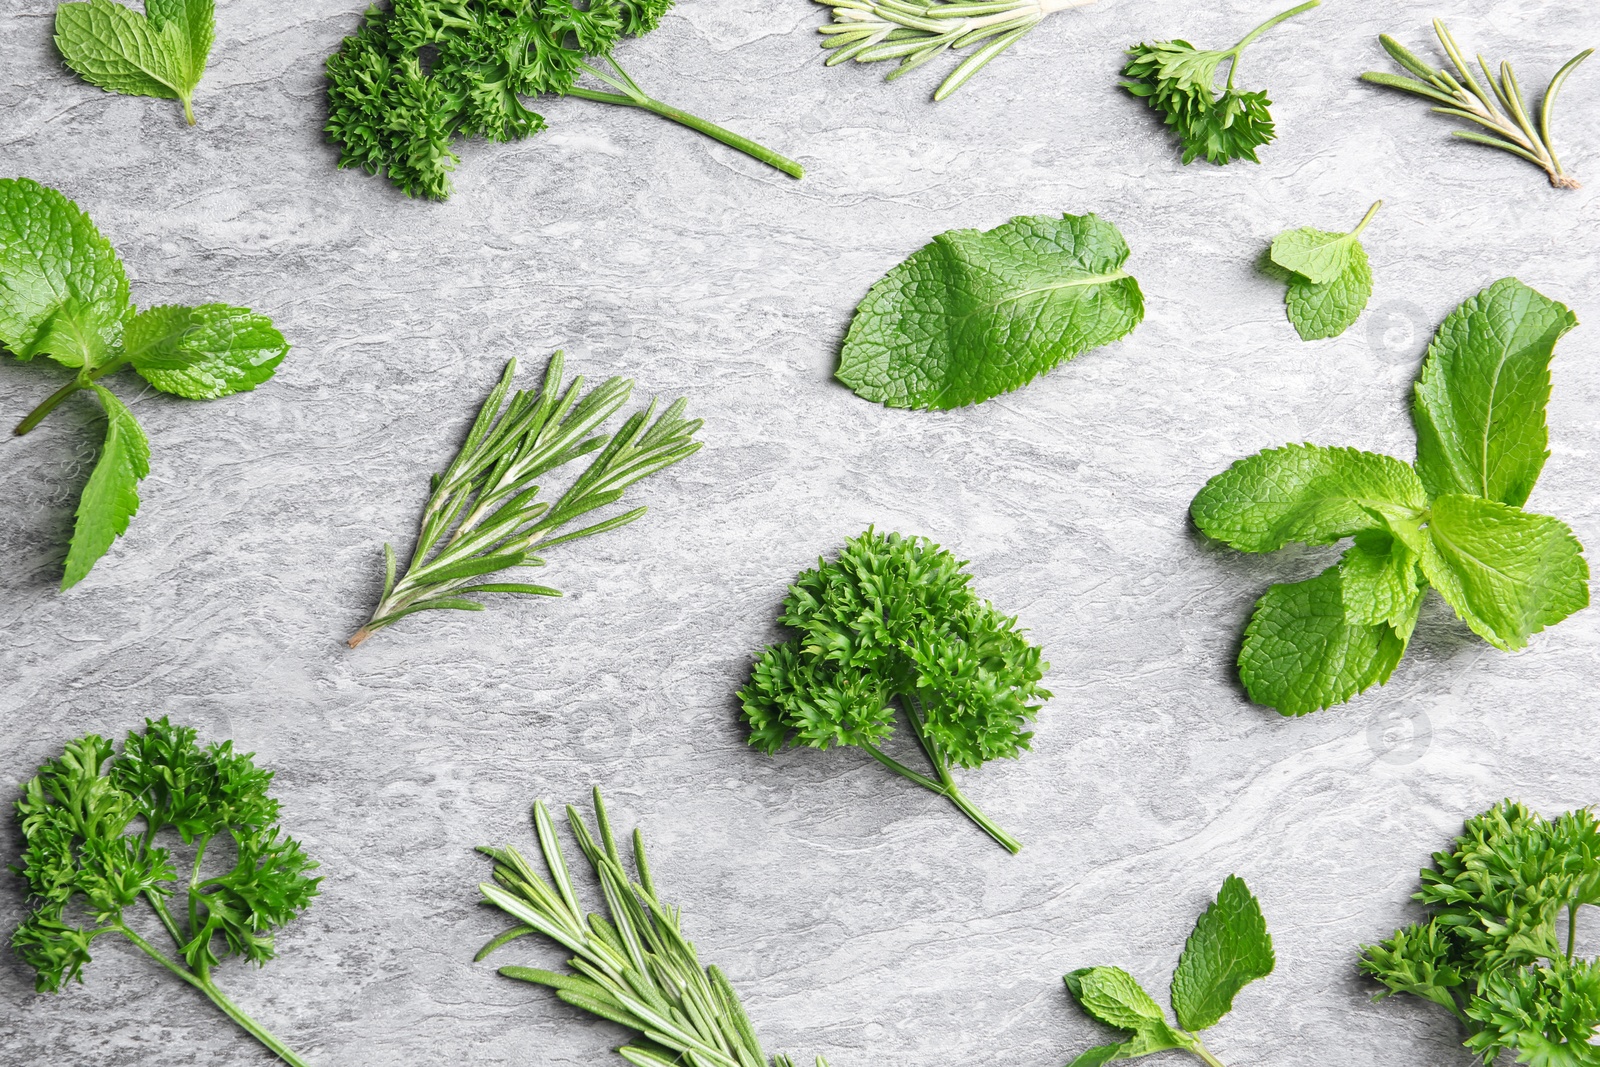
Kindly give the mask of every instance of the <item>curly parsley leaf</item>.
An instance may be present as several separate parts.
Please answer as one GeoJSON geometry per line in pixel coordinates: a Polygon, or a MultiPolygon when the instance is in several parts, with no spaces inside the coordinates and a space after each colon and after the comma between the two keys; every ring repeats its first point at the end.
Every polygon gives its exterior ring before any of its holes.
{"type": "Polygon", "coordinates": [[[180,100],[189,126],[195,123],[191,97],[203,75],[214,39],[214,0],[146,0],[144,15],[111,0],[64,3],[57,8],[55,42],[66,64],[88,82],[112,92],[180,100]]]}
{"type": "Polygon", "coordinates": [[[639,37],[655,29],[673,0],[597,0],[580,6],[567,0],[394,0],[388,7],[370,7],[361,26],[327,62],[329,117],[325,130],[340,147],[340,167],[360,166],[370,174],[384,174],[408,195],[444,199],[452,192],[448,175],[460,160],[451,147],[457,139],[479,136],[494,142],[518,141],[545,129],[546,121],[523,101],[547,94],[644,109],[690,127],[798,179],[804,175],[800,165],[746,138],[647,96],[611,54],[624,37],[639,37]],[[577,83],[586,74],[616,91],[593,90],[577,83]]]}
{"type": "Polygon", "coordinates": [[[1398,929],[1389,940],[1362,948],[1359,970],[1383,984],[1377,1000],[1400,992],[1422,997],[1451,1011],[1468,1032],[1464,1045],[1489,1065],[1506,1059],[1552,1067],[1590,1067],[1598,1062],[1594,1041],[1600,1030],[1600,962],[1576,956],[1578,922],[1600,901],[1600,826],[1588,809],[1568,812],[1551,821],[1509,799],[1470,819],[1451,850],[1434,854],[1434,867],[1423,869],[1417,899],[1429,910],[1426,922],[1398,929]]]}
{"type": "Polygon", "coordinates": [[[1174,1049],[1186,1050],[1208,1064],[1219,1063],[1195,1033],[1213,1026],[1232,1009],[1234,998],[1245,985],[1272,972],[1276,959],[1260,906],[1242,879],[1230,875],[1191,932],[1171,984],[1171,1001],[1180,1026],[1172,1026],[1157,1003],[1128,972],[1116,967],[1085,967],[1065,975],[1066,988],[1085,1013],[1111,1027],[1131,1032],[1126,1040],[1089,1049],[1074,1059],[1069,1067],[1094,1067],[1174,1049]]]}
{"type": "Polygon", "coordinates": [[[1511,277],[1498,281],[1448,315],[1430,345],[1412,410],[1418,438],[1417,470],[1430,495],[1468,494],[1520,507],[1526,502],[1548,456],[1545,412],[1551,389],[1549,366],[1557,341],[1578,324],[1574,312],[1511,277]]]}
{"type": "Polygon", "coordinates": [[[1415,392],[1419,450],[1415,467],[1376,454],[1306,445],[1271,449],[1240,461],[1208,482],[1190,507],[1199,530],[1242,551],[1268,552],[1294,541],[1320,545],[1352,537],[1356,540],[1337,565],[1306,581],[1274,586],[1258,601],[1238,658],[1239,673],[1251,699],[1293,716],[1339,703],[1390,677],[1410,641],[1426,587],[1433,586],[1473,631],[1500,649],[1520,649],[1532,635],[1588,605],[1588,570],[1580,545],[1564,522],[1520,510],[1547,455],[1544,409],[1549,393],[1548,366],[1555,341],[1575,323],[1569,310],[1507,278],[1453,312],[1430,347],[1415,392]]]}
{"type": "Polygon", "coordinates": [[[1022,845],[980,812],[954,784],[952,767],[976,768],[989,759],[1020,756],[1033,735],[1024,728],[1051,694],[1039,684],[1048,665],[1011,619],[972,592],[963,563],[927,539],[869,531],[847,542],[838,559],[802,573],[791,588],[779,621],[796,632],[788,642],[768,647],[755,661],[750,681],[738,692],[753,746],[770,755],[787,745],[859,747],[892,771],[948,799],[1007,850],[1017,853],[1022,845]],[[934,779],[914,771],[882,750],[902,713],[933,768],[934,779]]]}
{"type": "MultiPolygon", "coordinates": [[[[672,1067],[681,1063],[722,1067],[765,1067],[769,1062],[735,989],[716,965],[701,966],[695,947],[682,933],[679,908],[660,901],[647,860],[641,832],[634,830],[632,870],[619,849],[598,787],[592,794],[598,833],[591,831],[574,807],[566,808],[571,832],[600,885],[608,915],[584,914],[554,824],[542,800],[535,803],[533,824],[549,877],[541,876],[515,848],[479,848],[494,861],[493,882],[478,885],[485,900],[508,915],[516,924],[487,943],[474,959],[480,961],[507,944],[532,934],[541,934],[572,954],[566,974],[511,964],[498,969],[501,976],[548,987],[564,1002],[634,1031],[633,1042],[616,1050],[633,1067],[672,1067]]],[[[788,1057],[780,1055],[771,1059],[771,1067],[794,1067],[788,1057]]],[[[816,1067],[828,1067],[819,1055],[816,1067]]]]}
{"type": "Polygon", "coordinates": [[[1321,0],[1310,0],[1259,25],[1229,50],[1201,50],[1181,39],[1133,46],[1122,74],[1131,80],[1121,86],[1162,115],[1182,143],[1184,165],[1202,156],[1220,166],[1241,158],[1259,163],[1255,149],[1273,141],[1275,132],[1265,92],[1236,90],[1233,85],[1242,52],[1263,33],[1285,20],[1318,6],[1321,0]],[[1214,89],[1217,72],[1224,61],[1229,62],[1228,82],[1220,93],[1214,89]]]}
{"type": "Polygon", "coordinates": [[[212,968],[233,955],[261,964],[274,957],[274,932],[306,911],[317,892],[316,864],[277,825],[278,803],[266,793],[272,777],[226,742],[201,748],[192,729],[174,726],[165,717],[130,735],[118,757],[109,742],[93,734],[72,742],[23,786],[16,808],[25,844],[20,865],[14,868],[27,884],[29,912],[12,937],[13,950],[35,971],[38,992],[57,992],[69,981],[80,982],[97,938],[120,935],[176,977],[203,993],[256,1039],[293,1067],[306,1067],[303,1060],[231,1002],[216,985],[212,968]],[[138,929],[141,924],[165,931],[173,943],[172,953],[162,951],[138,929]],[[166,831],[176,831],[185,863],[180,882],[176,850],[166,831]]]}
{"type": "MultiPolygon", "coordinates": [[[[23,361],[42,354],[77,373],[40,404],[17,425],[15,434],[26,435],[60,404],[80,391],[93,390],[107,414],[108,425],[102,454],[80,498],[75,531],[66,561],[62,589],[77,584],[126,528],[138,505],[137,482],[149,473],[149,444],[128,409],[100,382],[130,366],[158,390],[195,399],[211,399],[254,388],[271,377],[290,347],[268,319],[246,309],[213,304],[192,308],[164,306],[137,311],[129,302],[128,281],[116,252],[77,206],[57,191],[23,179],[0,179],[0,349],[23,361]]],[[[152,1],[152,8],[176,20],[197,9],[152,1]]]]}
{"type": "Polygon", "coordinates": [[[1020,387],[1066,360],[1124,337],[1142,321],[1145,306],[1138,283],[1124,268],[1130,251],[1117,228],[1096,215],[1018,217],[990,231],[954,230],[940,235],[876,282],[855,313],[835,376],[862,397],[891,407],[952,408],[977,403],[1020,387]]]}

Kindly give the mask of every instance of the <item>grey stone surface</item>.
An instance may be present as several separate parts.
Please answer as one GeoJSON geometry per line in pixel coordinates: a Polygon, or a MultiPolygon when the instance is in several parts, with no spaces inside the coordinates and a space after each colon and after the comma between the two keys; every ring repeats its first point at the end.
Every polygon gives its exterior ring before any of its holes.
{"type": "MultiPolygon", "coordinates": [[[[1394,681],[1348,705],[1291,722],[1244,700],[1231,665],[1252,601],[1272,582],[1315,574],[1332,549],[1248,558],[1201,543],[1185,509],[1204,479],[1252,450],[1302,439],[1413,455],[1407,395],[1432,328],[1455,304],[1508,273],[1571,305],[1584,322],[1555,361],[1551,459],[1531,503],[1600,545],[1600,199],[1600,66],[1578,71],[1560,113],[1559,143],[1590,189],[1557,193],[1526,163],[1449,139],[1450,122],[1355,78],[1384,63],[1379,30],[1426,48],[1428,16],[1445,15],[1469,47],[1516,59],[1531,89],[1600,31],[1588,3],[1336,0],[1282,28],[1245,58],[1244,83],[1271,89],[1281,135],[1256,165],[1182,167],[1158,122],[1114,87],[1120,46],[1158,36],[1226,44],[1276,5],[1112,0],[1054,17],[948,102],[927,99],[946,64],[885,86],[882,67],[823,68],[814,30],[826,13],[800,0],[695,0],[621,54],[647,89],[796,156],[809,171],[799,184],[658,118],[574,100],[548,104],[549,131],[520,145],[467,144],[450,202],[408,202],[384,181],[339,170],[323,139],[323,60],[355,25],[363,1],[220,4],[218,44],[189,130],[172,103],[103,94],[65,72],[52,50],[49,0],[10,0],[0,18],[0,174],[33,176],[78,200],[124,256],[138,303],[229,301],[270,313],[296,346],[275,380],[252,395],[195,405],[117,382],[154,442],[141,514],[88,580],[64,595],[53,588],[99,425],[89,404],[70,404],[30,437],[0,443],[0,781],[17,782],[78,733],[123,734],[144,716],[167,714],[255,752],[277,775],[287,825],[323,863],[323,896],[264,970],[228,966],[224,987],[317,1065],[610,1063],[621,1033],[470,960],[501,922],[475,902],[482,842],[530,843],[530,801],[579,802],[599,782],[623,825],[646,828],[659,881],[704,953],[731,974],[770,1049],[852,1065],[1058,1065],[1103,1036],[1068,1003],[1059,976],[1077,965],[1118,962],[1161,991],[1195,915],[1229,871],[1259,893],[1279,948],[1279,971],[1246,991],[1211,1043],[1228,1064],[1467,1065],[1453,1021],[1423,1004],[1370,1002],[1353,950],[1408,919],[1416,868],[1471,814],[1509,794],[1551,813],[1594,802],[1600,615],[1586,610],[1513,655],[1492,651],[1434,600],[1394,681]],[[1055,693],[1025,758],[962,776],[971,796],[1028,846],[1010,858],[949,808],[852,751],[763,757],[746,748],[732,699],[794,573],[868,524],[930,535],[970,560],[981,592],[1020,616],[1047,650],[1055,693]],[[546,576],[568,596],[401,624],[353,653],[342,645],[378,595],[384,539],[407,543],[427,485],[508,356],[535,367],[558,346],[584,374],[635,376],[641,395],[688,396],[705,423],[703,453],[639,489],[645,521],[552,558],[546,576]],[[874,279],[939,231],[1032,213],[1094,210],[1123,228],[1150,310],[1139,331],[1004,398],[952,413],[896,413],[860,401],[829,378],[851,310],[874,279]],[[1370,312],[1342,339],[1300,344],[1255,258],[1282,228],[1350,226],[1378,196],[1388,204],[1366,236],[1378,285],[1370,312]]],[[[42,997],[13,957],[0,964],[0,1058],[9,1064],[258,1064],[269,1056],[128,949],[106,943],[82,987],[42,997]]],[[[0,410],[13,420],[59,384],[59,370],[0,364],[0,410]]],[[[21,915],[19,881],[0,878],[0,928],[21,915]]],[[[529,944],[505,955],[552,964],[559,955],[529,944]]]]}

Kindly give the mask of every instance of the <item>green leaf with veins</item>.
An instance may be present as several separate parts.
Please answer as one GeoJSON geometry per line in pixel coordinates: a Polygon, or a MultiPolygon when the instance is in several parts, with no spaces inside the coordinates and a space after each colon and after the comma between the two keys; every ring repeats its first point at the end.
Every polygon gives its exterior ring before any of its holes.
{"type": "Polygon", "coordinates": [[[1070,992],[1085,1012],[1107,1025],[1137,1032],[1155,1024],[1166,1025],[1165,1015],[1160,1007],[1131,974],[1118,967],[1092,967],[1079,969],[1068,974],[1064,980],[1070,992]]]}
{"type": "Polygon", "coordinates": [[[1372,206],[1356,228],[1348,233],[1332,233],[1311,228],[1304,228],[1283,232],[1272,241],[1271,260],[1282,268],[1302,276],[1312,283],[1323,284],[1334,280],[1347,271],[1351,263],[1354,252],[1361,248],[1359,238],[1382,204],[1381,200],[1372,206]]]}
{"type": "Polygon", "coordinates": [[[1303,341],[1327,339],[1341,335],[1358,319],[1370,300],[1373,290],[1373,278],[1366,253],[1359,245],[1351,250],[1348,268],[1330,282],[1320,284],[1311,282],[1297,275],[1291,276],[1288,282],[1285,301],[1288,317],[1303,341]]]}
{"type": "Polygon", "coordinates": [[[1388,456],[1346,448],[1331,448],[1305,444],[1269,449],[1235,462],[1229,469],[1210,479],[1191,504],[1191,514],[1198,528],[1208,536],[1245,552],[1270,552],[1294,541],[1312,545],[1329,544],[1364,530],[1382,528],[1385,518],[1400,519],[1420,514],[1427,504],[1420,482],[1410,467],[1388,456]]]}
{"type": "Polygon", "coordinates": [[[1252,701],[1272,707],[1285,715],[1302,715],[1346,701],[1375,684],[1385,683],[1403,656],[1406,641],[1388,624],[1364,625],[1352,621],[1345,612],[1340,569],[1335,565],[1310,580],[1287,584],[1274,584],[1258,602],[1246,630],[1238,661],[1240,678],[1252,701]]]}
{"type": "Polygon", "coordinates": [[[272,377],[290,347],[269,319],[248,309],[217,304],[194,307],[159,306],[142,311],[129,323],[125,348],[129,362],[142,377],[158,390],[192,399],[213,399],[251,390],[272,377]]]}
{"type": "Polygon", "coordinates": [[[72,539],[65,565],[61,589],[69,588],[86,576],[93,565],[126,530],[139,505],[138,484],[149,472],[149,448],[147,439],[130,411],[110,392],[97,383],[92,388],[106,412],[107,426],[101,453],[80,497],[72,539]]]}
{"type": "Polygon", "coordinates": [[[1476,633],[1500,649],[1515,650],[1525,646],[1529,636],[1589,605],[1588,568],[1580,544],[1564,522],[1479,497],[1451,494],[1433,500],[1421,565],[1429,582],[1476,633]]]}
{"type": "Polygon", "coordinates": [[[892,407],[953,408],[980,402],[1018,388],[1068,359],[1126,336],[1143,320],[1144,306],[1139,284],[1125,270],[1129,249],[1116,227],[1095,215],[1018,217],[990,231],[954,230],[940,235],[876,282],[855,313],[835,376],[864,398],[892,407]]]}
{"type": "MultiPolygon", "coordinates": [[[[129,304],[128,283],[119,257],[88,217],[63,195],[26,178],[0,179],[0,344],[22,360],[30,359],[55,316],[65,305],[77,308],[82,315],[92,313],[105,329],[118,329],[129,304]]],[[[115,343],[115,335],[104,337],[108,343],[115,343]]]]}
{"type": "Polygon", "coordinates": [[[117,320],[106,322],[99,308],[70,297],[52,313],[39,330],[36,339],[20,357],[25,359],[41,353],[70,368],[85,368],[92,370],[106,363],[109,349],[114,346],[123,324],[117,320]]]}
{"type": "Polygon", "coordinates": [[[1385,531],[1369,530],[1356,533],[1352,546],[1343,555],[1338,566],[1345,616],[1350,623],[1360,626],[1389,625],[1401,640],[1408,640],[1415,626],[1425,590],[1418,554],[1398,538],[1385,531]]]}
{"type": "Polygon", "coordinates": [[[1417,470],[1430,495],[1463,494],[1478,496],[1518,507],[1525,503],[1548,455],[1545,410],[1551,390],[1549,367],[1557,341],[1578,324],[1575,315],[1565,306],[1542,295],[1511,277],[1498,281],[1450,313],[1430,345],[1421,377],[1416,386],[1413,412],[1418,438],[1417,470]]]}
{"type": "Polygon", "coordinates": [[[164,717],[128,737],[123,753],[114,759],[111,743],[92,735],[67,743],[61,756],[42,765],[15,805],[25,845],[17,871],[27,885],[29,912],[12,937],[13,951],[35,971],[38,992],[58,992],[67,981],[81,981],[96,939],[121,936],[174,976],[200,992],[290,1067],[306,1067],[305,1061],[231,1002],[217,986],[212,968],[234,954],[260,964],[273,957],[275,931],[307,910],[321,880],[308,875],[317,866],[277,827],[278,803],[266,793],[272,777],[224,742],[200,749],[192,729],[174,726],[164,717]],[[164,951],[138,932],[137,912],[171,937],[172,949],[164,951]],[[77,927],[66,919],[66,909],[80,897],[91,924],[77,927]],[[174,830],[184,847],[181,877],[168,832],[174,830]]]}
{"type": "Polygon", "coordinates": [[[1180,1026],[1191,1032],[1210,1028],[1232,1009],[1234,998],[1245,985],[1271,973],[1276,963],[1273,947],[1260,906],[1241,878],[1231,875],[1225,881],[1216,899],[1199,918],[1186,944],[1171,983],[1171,1001],[1180,1026]]]}
{"type": "Polygon", "coordinates": [[[111,0],[90,0],[59,5],[55,21],[55,43],[67,65],[92,84],[112,92],[181,100],[187,122],[193,126],[192,94],[201,79],[214,39],[214,0],[146,0],[146,15],[111,0]]]}

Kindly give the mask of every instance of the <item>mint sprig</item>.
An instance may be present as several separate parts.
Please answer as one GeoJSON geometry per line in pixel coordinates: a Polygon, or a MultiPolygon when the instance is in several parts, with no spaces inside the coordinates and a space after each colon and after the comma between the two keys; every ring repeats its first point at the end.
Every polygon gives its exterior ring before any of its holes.
{"type": "Polygon", "coordinates": [[[1371,297],[1373,282],[1369,261],[1359,239],[1383,203],[1375,202],[1354,230],[1343,234],[1306,228],[1283,232],[1274,239],[1269,256],[1274,264],[1289,273],[1286,303],[1288,317],[1303,341],[1339,337],[1361,315],[1371,297]]]}
{"type": "Polygon", "coordinates": [[[1171,983],[1169,996],[1178,1024],[1173,1027],[1158,1004],[1130,973],[1120,968],[1105,966],[1082,968],[1064,976],[1068,991],[1085,1012],[1106,1025],[1128,1032],[1124,1040],[1091,1048],[1074,1059],[1068,1067],[1094,1067],[1171,1050],[1188,1051],[1210,1067],[1223,1066],[1198,1036],[1230,1013],[1235,998],[1244,986],[1273,972],[1276,956],[1260,905],[1242,879],[1230,874],[1215,899],[1200,916],[1187,941],[1171,983]]]}
{"type": "Polygon", "coordinates": [[[1191,505],[1192,518],[1205,534],[1245,552],[1271,552],[1293,541],[1318,546],[1354,538],[1340,562],[1307,581],[1275,585],[1258,602],[1238,659],[1240,677],[1252,700],[1295,716],[1339,703],[1390,677],[1409,643],[1426,588],[1433,587],[1472,630],[1497,648],[1512,650],[1589,603],[1588,566],[1578,541],[1562,521],[1522,510],[1548,455],[1545,411],[1550,392],[1549,364],[1558,339],[1577,324],[1568,308],[1509,278],[1497,282],[1449,314],[1429,348],[1415,392],[1413,415],[1419,443],[1416,464],[1353,449],[1294,444],[1249,456],[1210,480],[1191,505]]]}
{"type": "Polygon", "coordinates": [[[215,304],[134,308],[121,259],[87,216],[61,193],[25,178],[0,180],[0,348],[25,363],[42,354],[74,374],[21,421],[13,433],[25,436],[64,401],[84,391],[97,398],[108,419],[103,449],[79,501],[76,524],[62,579],[63,590],[82,580],[128,526],[139,505],[138,484],[149,472],[150,444],[130,410],[103,384],[119,371],[130,368],[155,390],[190,399],[213,399],[252,389],[271,378],[290,347],[269,319],[246,308],[215,304]]]}
{"type": "Polygon", "coordinates": [[[144,15],[111,0],[90,0],[59,5],[55,21],[55,43],[66,64],[88,82],[111,92],[180,100],[187,124],[195,125],[192,95],[203,75],[215,37],[214,0],[145,0],[144,15]]]}

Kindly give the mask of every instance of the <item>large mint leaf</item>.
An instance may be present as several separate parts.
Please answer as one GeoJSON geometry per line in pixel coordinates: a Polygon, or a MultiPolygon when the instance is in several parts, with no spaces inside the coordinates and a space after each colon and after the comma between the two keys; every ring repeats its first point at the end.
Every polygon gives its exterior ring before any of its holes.
{"type": "Polygon", "coordinates": [[[1301,715],[1344,702],[1373,685],[1386,681],[1402,657],[1406,644],[1388,624],[1366,625],[1351,621],[1345,613],[1339,569],[1331,566],[1317,577],[1294,584],[1274,584],[1258,602],[1246,632],[1238,663],[1241,679],[1251,699],[1287,715],[1301,715]]]}
{"type": "Polygon", "coordinates": [[[1428,581],[1476,633],[1497,647],[1509,650],[1524,647],[1529,636],[1585,607],[1589,602],[1588,569],[1580,544],[1564,522],[1476,496],[1450,494],[1434,499],[1421,563],[1428,581]]]}
{"type": "Polygon", "coordinates": [[[111,0],[90,0],[86,3],[63,3],[56,9],[55,42],[66,64],[91,84],[116,93],[178,99],[183,76],[170,34],[162,33],[146,16],[111,0]]]}
{"type": "Polygon", "coordinates": [[[1388,624],[1402,641],[1408,640],[1415,626],[1424,594],[1419,557],[1407,544],[1385,531],[1365,531],[1356,535],[1354,544],[1344,553],[1339,564],[1342,598],[1347,621],[1362,625],[1388,624]]]}
{"type": "Polygon", "coordinates": [[[954,230],[940,235],[876,283],[855,313],[836,376],[862,397],[894,407],[951,408],[977,403],[1019,387],[1067,359],[1125,336],[1143,320],[1143,294],[1123,267],[1130,251],[1116,227],[1094,215],[1070,215],[1018,217],[990,231],[954,230]]]}
{"type": "Polygon", "coordinates": [[[1549,365],[1557,340],[1576,325],[1574,313],[1511,277],[1498,281],[1450,313],[1431,344],[1415,391],[1414,416],[1418,439],[1417,469],[1431,497],[1463,493],[1520,507],[1527,500],[1548,455],[1545,409],[1550,393],[1549,365]]]}
{"type": "Polygon", "coordinates": [[[1366,529],[1381,528],[1386,518],[1401,519],[1420,512],[1427,505],[1421,485],[1411,467],[1390,457],[1349,448],[1329,448],[1305,444],[1266,450],[1241,460],[1206,483],[1190,507],[1196,525],[1209,536],[1246,552],[1269,552],[1293,542],[1328,544],[1366,529]]]}
{"type": "Polygon", "coordinates": [[[104,387],[94,383],[91,387],[99,398],[107,416],[106,436],[100,456],[81,495],[76,515],[76,522],[60,588],[69,588],[86,576],[93,565],[126,529],[139,504],[138,482],[149,473],[149,449],[146,437],[128,409],[104,387]]]}
{"type": "Polygon", "coordinates": [[[271,378],[290,347],[268,318],[247,309],[218,304],[195,307],[162,306],[143,310],[129,322],[124,348],[135,370],[158,390],[193,399],[212,399],[252,389],[271,378]]]}
{"type": "MultiPolygon", "coordinates": [[[[58,312],[70,304],[69,317],[76,320],[92,316],[106,345],[116,343],[128,305],[128,284],[119,257],[88,217],[63,195],[26,178],[0,179],[0,344],[21,359],[31,358],[58,312]]],[[[56,356],[69,366],[78,366],[70,355],[56,356]]]]}
{"type": "Polygon", "coordinates": [[[1171,999],[1180,1027],[1193,1033],[1210,1027],[1231,1010],[1234,998],[1245,985],[1270,973],[1275,965],[1274,949],[1259,904],[1241,878],[1231,875],[1225,881],[1215,901],[1201,915],[1187,941],[1171,983],[1171,999]]]}
{"type": "Polygon", "coordinates": [[[1316,283],[1299,276],[1290,277],[1286,294],[1286,306],[1288,317],[1303,341],[1332,338],[1342,334],[1357,320],[1368,304],[1373,290],[1373,279],[1367,255],[1358,243],[1350,250],[1346,268],[1328,282],[1316,283]]]}

